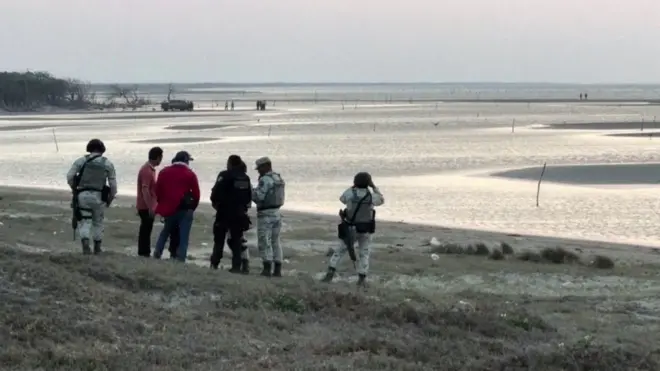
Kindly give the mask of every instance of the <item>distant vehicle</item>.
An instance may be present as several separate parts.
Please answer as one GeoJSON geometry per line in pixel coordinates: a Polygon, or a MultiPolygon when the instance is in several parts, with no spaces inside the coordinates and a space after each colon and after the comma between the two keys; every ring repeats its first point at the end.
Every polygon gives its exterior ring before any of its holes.
{"type": "Polygon", "coordinates": [[[167,101],[164,101],[160,104],[163,111],[177,110],[182,111],[193,111],[194,105],[192,101],[180,100],[171,100],[167,101]]]}

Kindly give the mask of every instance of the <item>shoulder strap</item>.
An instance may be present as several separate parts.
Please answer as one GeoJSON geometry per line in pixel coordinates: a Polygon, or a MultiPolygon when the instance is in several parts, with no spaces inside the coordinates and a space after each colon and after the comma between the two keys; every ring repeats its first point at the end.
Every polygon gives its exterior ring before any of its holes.
{"type": "Polygon", "coordinates": [[[82,176],[87,164],[95,159],[99,157],[101,157],[101,155],[95,155],[87,158],[86,160],[78,171],[78,175],[76,179],[77,181],[75,185],[76,187],[78,186],[80,181],[82,178],[82,176]]]}
{"type": "MultiPolygon", "coordinates": [[[[367,194],[358,201],[358,204],[354,211],[352,216],[350,220],[349,219],[349,224],[353,224],[357,215],[357,214],[367,197],[371,196],[371,194],[368,190],[367,193],[367,194]]],[[[354,192],[355,194],[355,189],[354,192]]]]}

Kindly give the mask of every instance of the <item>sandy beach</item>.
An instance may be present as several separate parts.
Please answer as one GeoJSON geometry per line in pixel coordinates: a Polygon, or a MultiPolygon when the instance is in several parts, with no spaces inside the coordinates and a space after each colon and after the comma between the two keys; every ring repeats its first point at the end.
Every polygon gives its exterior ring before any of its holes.
{"type": "MultiPolygon", "coordinates": [[[[660,255],[652,248],[382,222],[375,237],[369,288],[361,292],[354,286],[355,272],[348,259],[339,267],[339,279],[330,285],[317,282],[325,269],[327,249],[336,245],[334,218],[286,211],[283,238],[286,261],[285,278],[265,280],[256,273],[244,277],[206,268],[212,243],[210,206],[202,205],[196,215],[192,234],[189,265],[136,257],[137,218],[131,197],[120,197],[106,213],[105,255],[84,257],[71,237],[69,197],[65,192],[4,187],[0,189],[1,298],[3,302],[0,358],[7,370],[49,367],[58,369],[199,370],[225,368],[256,369],[265,367],[276,370],[330,369],[489,370],[534,368],[548,370],[584,369],[613,370],[631,369],[652,370],[660,366],[655,347],[660,319],[660,279],[656,276],[660,255]],[[537,252],[558,246],[566,250],[566,257],[551,263],[553,255],[537,252]],[[592,264],[598,255],[612,259],[614,266],[596,267],[592,264]],[[481,244],[489,250],[483,256],[476,253],[481,244]],[[499,256],[495,251],[511,253],[499,256]]],[[[254,229],[248,235],[251,253],[256,254],[254,229]]]]}

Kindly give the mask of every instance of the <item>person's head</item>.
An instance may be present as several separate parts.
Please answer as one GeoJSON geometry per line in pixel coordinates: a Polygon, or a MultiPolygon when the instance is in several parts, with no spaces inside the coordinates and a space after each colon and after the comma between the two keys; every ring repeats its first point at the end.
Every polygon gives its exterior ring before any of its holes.
{"type": "Polygon", "coordinates": [[[99,139],[93,139],[88,142],[88,143],[86,147],[86,151],[89,153],[96,153],[103,154],[106,150],[106,148],[103,142],[99,139]]]}
{"type": "Polygon", "coordinates": [[[357,188],[368,188],[371,183],[372,179],[370,174],[366,172],[360,172],[355,175],[353,183],[353,186],[357,188]]]}
{"type": "Polygon", "coordinates": [[[172,160],[172,163],[178,162],[182,163],[189,164],[189,162],[194,160],[194,158],[186,151],[180,151],[178,152],[177,152],[172,160]]]}
{"type": "Polygon", "coordinates": [[[241,161],[241,164],[239,166],[239,170],[244,173],[247,173],[248,169],[247,171],[247,166],[245,162],[243,161],[241,161]]]}
{"type": "Polygon", "coordinates": [[[272,165],[271,160],[267,157],[261,157],[255,161],[255,168],[261,176],[262,175],[263,175],[271,171],[272,171],[272,165]]]}
{"type": "Polygon", "coordinates": [[[163,149],[160,147],[154,147],[149,150],[148,155],[148,159],[150,163],[154,166],[158,166],[161,164],[163,157],[163,149]]]}
{"type": "Polygon", "coordinates": [[[227,160],[227,170],[240,170],[240,166],[243,161],[242,160],[240,156],[236,155],[230,155],[227,160]]]}

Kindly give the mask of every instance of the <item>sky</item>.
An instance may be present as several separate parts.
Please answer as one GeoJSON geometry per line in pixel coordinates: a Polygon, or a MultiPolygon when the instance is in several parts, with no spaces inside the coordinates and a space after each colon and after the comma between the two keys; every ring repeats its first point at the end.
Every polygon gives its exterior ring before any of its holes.
{"type": "Polygon", "coordinates": [[[59,76],[77,78],[93,82],[478,82],[643,83],[660,83],[660,0],[279,0],[3,0],[0,15],[0,70],[45,70],[59,76]]]}

